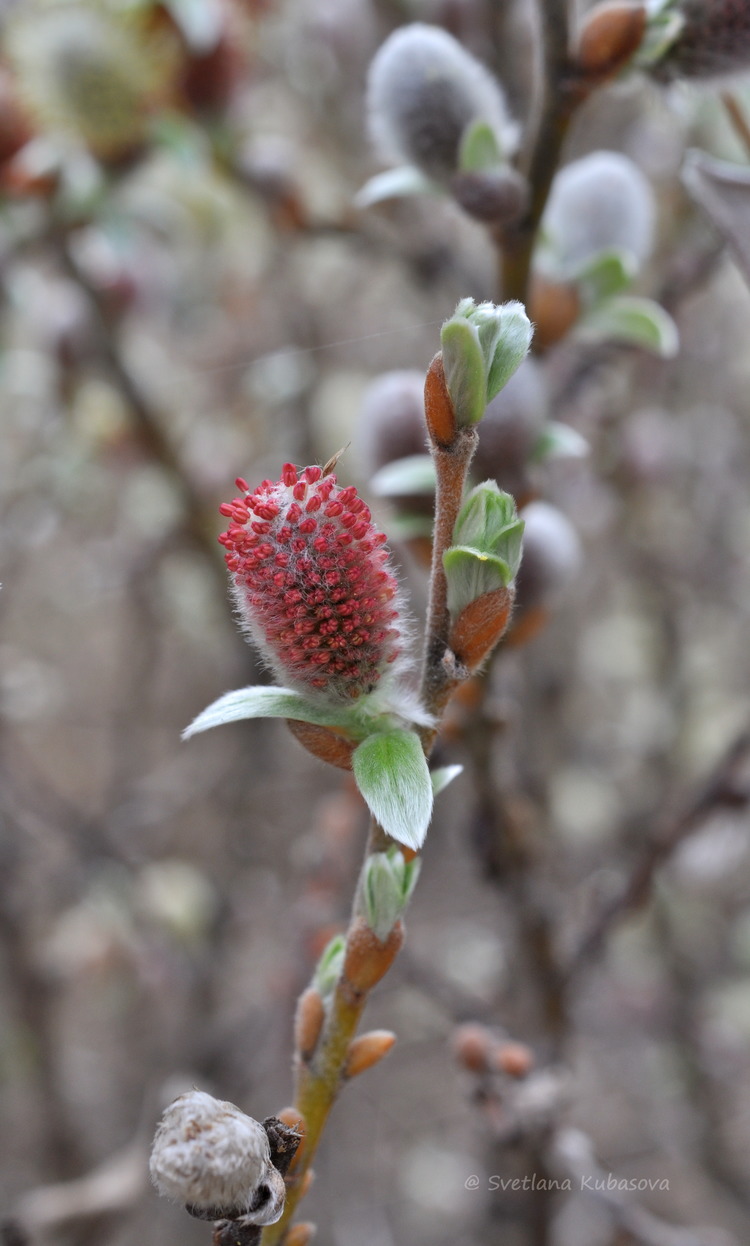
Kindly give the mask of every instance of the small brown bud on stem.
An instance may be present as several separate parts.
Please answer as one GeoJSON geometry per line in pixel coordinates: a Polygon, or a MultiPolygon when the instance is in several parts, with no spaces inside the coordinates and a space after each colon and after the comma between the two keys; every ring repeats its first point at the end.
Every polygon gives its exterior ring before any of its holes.
{"type": "Polygon", "coordinates": [[[403,942],[404,934],[403,923],[398,919],[385,943],[381,942],[362,917],[358,917],[353,922],[348,935],[343,974],[344,978],[356,994],[366,994],[380,981],[390,968],[403,942]]]}
{"type": "Polygon", "coordinates": [[[581,31],[577,55],[577,65],[580,71],[588,77],[602,79],[612,76],[627,63],[640,46],[646,29],[647,15],[644,5],[628,3],[623,0],[613,0],[613,2],[598,5],[588,13],[581,31]]]}
{"type": "Polygon", "coordinates": [[[396,1035],[390,1031],[384,1030],[374,1030],[358,1037],[351,1043],[344,1071],[344,1077],[349,1078],[356,1076],[377,1064],[390,1052],[396,1041],[396,1035]]]}
{"type": "Polygon", "coordinates": [[[425,380],[425,417],[431,440],[440,447],[448,448],[455,442],[457,431],[456,417],[446,384],[441,351],[433,359],[428,369],[425,380]]]}
{"type": "Polygon", "coordinates": [[[294,1030],[295,1042],[295,1048],[302,1060],[307,1061],[311,1058],[315,1051],[325,1018],[325,1010],[323,1000],[319,992],[315,987],[311,986],[301,993],[297,1004],[294,1030]]]}
{"type": "Polygon", "coordinates": [[[454,1034],[452,1046],[457,1061],[467,1070],[474,1073],[482,1073],[488,1070],[494,1047],[494,1040],[489,1030],[484,1026],[478,1023],[465,1023],[457,1028],[454,1034]]]}

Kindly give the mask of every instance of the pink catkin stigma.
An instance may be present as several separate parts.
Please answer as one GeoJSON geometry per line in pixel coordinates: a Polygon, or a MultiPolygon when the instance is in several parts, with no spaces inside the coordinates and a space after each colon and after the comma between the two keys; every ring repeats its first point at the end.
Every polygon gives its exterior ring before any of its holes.
{"type": "Polygon", "coordinates": [[[264,481],[252,492],[246,491],[244,479],[236,482],[245,495],[221,506],[220,513],[230,520],[227,531],[220,536],[242,618],[279,678],[287,684],[341,701],[357,698],[373,691],[402,651],[402,637],[397,606],[397,583],[389,567],[384,535],[373,526],[369,509],[353,487],[339,488],[334,475],[323,476],[321,468],[313,465],[300,471],[285,463],[279,482],[264,481]]]}

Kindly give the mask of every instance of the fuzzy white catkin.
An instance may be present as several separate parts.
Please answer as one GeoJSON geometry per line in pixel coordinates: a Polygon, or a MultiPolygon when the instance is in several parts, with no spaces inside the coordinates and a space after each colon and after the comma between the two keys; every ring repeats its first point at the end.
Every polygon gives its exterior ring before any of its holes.
{"type": "Polygon", "coordinates": [[[501,86],[489,71],[444,30],[421,23],[413,23],[397,30],[383,43],[370,66],[367,99],[370,134],[377,151],[387,163],[412,163],[438,182],[446,181],[456,172],[461,138],[468,125],[479,120],[489,123],[505,156],[512,154],[517,142],[517,125],[509,118],[501,86]]]}
{"type": "Polygon", "coordinates": [[[193,1090],[182,1095],[167,1107],[156,1131],[150,1159],[150,1176],[162,1195],[198,1209],[245,1211],[250,1205],[257,1187],[271,1169],[268,1137],[261,1124],[247,1116],[231,1103],[217,1100],[205,1092],[193,1090]]]}
{"type": "Polygon", "coordinates": [[[543,222],[543,230],[550,247],[567,274],[604,249],[620,248],[628,252],[640,267],[653,249],[655,226],[655,203],[653,191],[645,175],[628,157],[612,151],[597,151],[566,166],[556,175],[543,222]]]}
{"type": "Polygon", "coordinates": [[[569,519],[556,507],[542,501],[533,501],[519,513],[525,524],[522,561],[517,581],[517,601],[523,609],[553,604],[580,569],[583,557],[580,539],[569,519]]]}

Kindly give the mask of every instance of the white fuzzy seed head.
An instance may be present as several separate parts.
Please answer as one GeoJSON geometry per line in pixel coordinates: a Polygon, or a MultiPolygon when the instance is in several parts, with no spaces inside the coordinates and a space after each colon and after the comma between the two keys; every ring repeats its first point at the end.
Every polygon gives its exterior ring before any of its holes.
{"type": "Polygon", "coordinates": [[[379,49],[370,67],[368,83],[368,109],[370,133],[378,153],[388,162],[414,164],[435,181],[446,182],[457,169],[461,138],[469,124],[480,120],[489,124],[495,133],[501,151],[508,157],[517,145],[517,127],[509,118],[500,84],[489,71],[444,30],[421,23],[413,23],[395,31],[379,49]]]}
{"type": "Polygon", "coordinates": [[[192,1090],[182,1095],[167,1107],[157,1128],[150,1158],[150,1175],[160,1194],[197,1209],[216,1209],[217,1213],[244,1212],[250,1208],[257,1188],[270,1174],[278,1175],[271,1165],[268,1137],[262,1125],[229,1102],[221,1101],[202,1091],[192,1090]]]}

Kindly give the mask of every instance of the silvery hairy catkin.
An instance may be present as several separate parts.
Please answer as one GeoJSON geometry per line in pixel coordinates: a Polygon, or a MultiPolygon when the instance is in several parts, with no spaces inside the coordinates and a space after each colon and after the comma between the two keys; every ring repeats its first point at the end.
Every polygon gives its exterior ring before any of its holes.
{"type": "Polygon", "coordinates": [[[460,141],[468,126],[477,121],[485,121],[495,133],[500,151],[506,156],[514,149],[517,137],[516,126],[509,118],[502,89],[491,73],[444,30],[420,22],[397,29],[381,46],[370,67],[367,98],[370,134],[379,153],[388,163],[412,163],[437,182],[447,182],[458,168],[460,141]]]}
{"type": "Polygon", "coordinates": [[[564,274],[573,272],[603,250],[618,249],[626,251],[639,267],[647,258],[653,248],[656,217],[654,195],[648,180],[634,162],[621,153],[601,149],[567,165],[556,175],[543,221],[543,229],[551,251],[564,274]]]}
{"type": "Polygon", "coordinates": [[[683,19],[683,26],[675,41],[653,70],[655,75],[663,80],[686,78],[702,79],[740,72],[750,68],[750,0],[684,0],[675,10],[683,19]]]}

